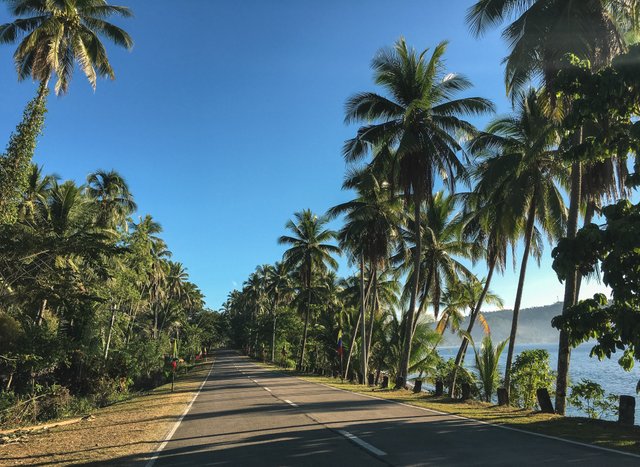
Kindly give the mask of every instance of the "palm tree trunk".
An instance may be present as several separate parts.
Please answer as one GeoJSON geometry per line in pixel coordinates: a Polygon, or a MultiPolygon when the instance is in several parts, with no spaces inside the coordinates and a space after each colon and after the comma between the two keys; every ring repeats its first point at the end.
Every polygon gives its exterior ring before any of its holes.
{"type": "Polygon", "coordinates": [[[363,377],[362,383],[366,385],[367,371],[367,347],[365,309],[365,282],[364,278],[365,270],[364,272],[365,266],[364,255],[361,253],[360,264],[360,278],[361,308],[360,312],[361,317],[360,321],[362,338],[361,339],[361,361],[362,379],[363,377]]]}
{"type": "Polygon", "coordinates": [[[47,300],[45,297],[42,302],[37,315],[36,322],[38,326],[41,326],[43,321],[43,316],[46,309],[47,304],[47,300]]]}
{"type": "Polygon", "coordinates": [[[433,278],[433,268],[430,268],[427,278],[425,289],[425,293],[423,299],[419,305],[417,312],[414,318],[414,321],[412,329],[412,339],[415,333],[419,319],[426,306],[428,298],[428,294],[430,289],[433,278]]]}
{"type": "Polygon", "coordinates": [[[307,302],[305,316],[305,321],[303,333],[303,339],[301,345],[301,351],[298,365],[300,371],[303,366],[304,360],[306,343],[307,339],[308,327],[310,313],[311,297],[311,262],[307,260],[307,298],[307,302]]]}
{"type": "Polygon", "coordinates": [[[367,356],[369,360],[370,354],[372,342],[372,336],[374,327],[374,323],[377,310],[377,268],[375,264],[372,265],[371,282],[371,291],[372,295],[370,315],[369,330],[367,338],[367,356]]]}
{"type": "Polygon", "coordinates": [[[505,373],[504,384],[508,395],[510,387],[510,373],[513,356],[516,337],[521,300],[523,292],[523,288],[526,275],[526,271],[535,222],[537,192],[534,191],[529,209],[525,235],[525,246],[522,259],[517,290],[512,319],[512,323],[509,341],[505,373]]]}
{"type": "MultiPolygon", "coordinates": [[[[566,408],[566,395],[568,384],[568,378],[570,359],[570,352],[569,337],[567,331],[561,330],[559,337],[556,390],[556,412],[564,416],[566,408]]],[[[569,215],[567,225],[567,238],[575,238],[577,230],[581,192],[582,166],[578,160],[572,164],[572,174],[569,215]]],[[[574,305],[576,300],[577,270],[567,276],[565,284],[565,290],[562,315],[566,316],[570,307],[574,305]]],[[[580,141],[582,141],[582,135],[580,135],[580,141]]]]}
{"type": "Polygon", "coordinates": [[[406,314],[405,330],[403,351],[400,363],[399,373],[400,379],[395,383],[398,389],[406,384],[408,375],[413,333],[413,325],[416,301],[419,288],[419,276],[422,242],[420,224],[420,217],[421,197],[417,189],[414,193],[414,210],[415,234],[414,271],[414,283],[411,290],[409,308],[406,314]]]}
{"type": "Polygon", "coordinates": [[[352,355],[353,348],[354,348],[357,335],[357,333],[360,323],[361,318],[361,314],[359,313],[358,313],[358,317],[355,325],[353,329],[353,333],[351,341],[351,345],[349,346],[349,350],[346,364],[345,368],[344,379],[347,379],[348,375],[349,368],[352,355]]]}
{"type": "MultiPolygon", "coordinates": [[[[358,315],[357,320],[352,332],[353,332],[351,341],[351,345],[349,347],[347,361],[345,368],[344,375],[344,379],[346,379],[348,374],[352,354],[357,336],[358,329],[360,326],[361,315],[359,312],[358,315]]],[[[370,281],[368,285],[366,294],[365,301],[367,301],[370,293],[371,293],[371,286],[372,282],[370,281]]]]}
{"type": "Polygon", "coordinates": [[[276,361],[276,321],[278,320],[278,316],[276,312],[278,300],[278,296],[277,292],[273,298],[273,310],[272,314],[273,320],[273,326],[271,329],[271,361],[272,363],[276,361]]]}
{"type": "Polygon", "coordinates": [[[40,102],[41,101],[45,100],[48,94],[48,87],[50,80],[50,74],[46,79],[41,81],[38,90],[37,94],[37,98],[40,102]]]}
{"type": "Polygon", "coordinates": [[[156,341],[159,337],[158,326],[158,309],[156,305],[154,308],[154,319],[153,336],[156,341]]]}
{"type": "Polygon", "coordinates": [[[117,306],[114,304],[112,307],[112,312],[110,320],[109,328],[104,352],[103,359],[106,363],[108,356],[111,338],[116,316],[117,310],[117,306]]]}
{"type": "MultiPolygon", "coordinates": [[[[587,204],[585,215],[583,223],[583,228],[590,224],[594,216],[595,212],[595,205],[594,201],[588,201],[587,204]]],[[[575,291],[576,302],[579,298],[580,294],[581,283],[584,276],[577,272],[576,283],[576,293],[575,291]]]]}
{"type": "Polygon", "coordinates": [[[130,308],[129,319],[129,323],[127,327],[127,335],[125,341],[125,346],[129,345],[138,311],[139,310],[140,302],[138,301],[135,305],[131,305],[130,308]]]}
{"type": "Polygon", "coordinates": [[[257,322],[257,318],[259,311],[259,306],[256,302],[256,306],[254,310],[253,317],[254,342],[253,348],[254,356],[258,356],[258,333],[257,322]]]}
{"type": "MultiPolygon", "coordinates": [[[[470,315],[469,323],[467,328],[467,332],[470,336],[476,319],[480,312],[481,308],[490,286],[491,281],[495,268],[496,262],[495,258],[492,258],[489,263],[489,269],[485,285],[476,305],[470,315]]],[[[458,368],[462,363],[468,347],[469,341],[465,336],[462,341],[455,360],[455,366],[453,372],[452,384],[449,390],[449,397],[453,397],[456,380],[457,376],[458,368]]]]}

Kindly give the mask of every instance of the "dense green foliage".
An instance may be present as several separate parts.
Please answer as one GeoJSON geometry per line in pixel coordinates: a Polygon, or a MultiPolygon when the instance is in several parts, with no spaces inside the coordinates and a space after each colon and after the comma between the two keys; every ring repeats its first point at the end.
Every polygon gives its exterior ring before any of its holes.
{"type": "MultiPolygon", "coordinates": [[[[640,276],[638,272],[640,240],[640,206],[627,200],[622,200],[601,209],[606,223],[601,226],[591,223],[583,227],[573,239],[562,239],[553,252],[553,267],[562,280],[575,268],[582,274],[591,274],[599,269],[603,282],[612,289],[612,301],[599,294],[570,308],[566,314],[553,320],[553,325],[567,332],[572,346],[594,339],[598,341],[591,353],[601,359],[622,351],[619,363],[626,369],[632,368],[635,360],[640,360],[640,302],[638,298],[640,289],[640,276]]],[[[581,116],[568,123],[576,128],[589,119],[591,136],[584,144],[579,154],[586,159],[613,157],[625,158],[628,152],[636,153],[640,147],[640,125],[635,118],[640,98],[640,83],[638,79],[640,47],[634,46],[629,52],[616,58],[609,67],[594,72],[588,63],[572,58],[570,67],[560,75],[566,89],[572,93],[581,116]]],[[[629,176],[627,184],[636,186],[639,174],[629,176]]]]}
{"type": "MultiPolygon", "coordinates": [[[[531,409],[538,387],[550,387],[552,376],[546,351],[525,351],[512,362],[529,255],[540,260],[544,235],[551,242],[564,235],[553,253],[555,270],[566,283],[563,315],[552,323],[561,330],[556,389],[557,411],[564,413],[570,346],[596,338],[592,353],[603,359],[623,350],[620,364],[629,370],[640,357],[640,214],[638,205],[622,199],[640,182],[640,171],[629,176],[626,159],[640,151],[640,46],[629,46],[640,30],[637,1],[479,0],[469,9],[467,21],[476,35],[513,17],[503,34],[509,43],[504,82],[513,104],[513,113],[493,120],[483,132],[464,119],[493,113],[493,103],[481,97],[459,97],[473,86],[464,76],[445,72],[446,41],[419,53],[402,39],[378,52],[371,63],[377,91],[356,93],[346,101],[345,123],[361,125],[342,150],[349,169],[343,187],[356,195],[320,216],[306,210],[295,213],[278,242],[287,247],[280,262],[258,266],[239,290],[231,292],[219,315],[205,311],[201,294],[159,236],[162,228],[149,216],[131,221],[136,205],[123,178],[116,171],[90,173],[85,186],[44,175],[30,164],[43,123],[49,79],[56,76],[55,93],[65,94],[76,62],[95,88],[97,78],[115,76],[100,36],[128,49],[133,45],[128,33],[104,19],[131,16],[130,10],[99,0],[19,0],[8,2],[15,21],[0,26],[0,43],[19,43],[14,58],[19,79],[30,77],[40,82],[38,97],[29,104],[0,164],[0,423],[55,417],[115,400],[131,389],[155,385],[167,376],[167,357],[179,356],[190,362],[206,348],[228,343],[259,359],[361,381],[386,375],[400,387],[412,376],[448,386],[451,397],[459,395],[463,382],[489,402],[499,382],[498,359],[507,341],[494,346],[481,311],[484,304],[503,305],[489,287],[494,273],[502,273],[521,240],[523,247],[504,381],[513,403],[531,409]],[[610,302],[602,294],[576,304],[582,278],[599,272],[614,294],[610,302]],[[455,359],[444,363],[436,351],[447,328],[465,337],[455,359]],[[462,367],[475,322],[482,324],[486,334],[480,349],[474,348],[477,374],[462,367]],[[357,271],[345,278],[337,277],[337,256],[343,254],[357,271]],[[466,263],[486,262],[487,278],[475,277],[466,263]],[[340,215],[344,225],[334,231],[328,223],[340,215]],[[603,227],[591,222],[598,213],[606,218],[603,227]],[[466,312],[470,317],[466,332],[459,329],[466,312]],[[569,207],[565,206],[563,189],[569,189],[569,207]],[[581,212],[586,226],[577,233],[581,212]],[[469,192],[454,192],[462,184],[469,192]],[[615,203],[602,208],[605,198],[615,203]]],[[[610,402],[596,383],[586,381],[576,386],[569,401],[592,416],[608,409],[610,402]]]]}
{"type": "Polygon", "coordinates": [[[135,224],[129,218],[135,205],[124,180],[116,172],[90,174],[87,186],[78,186],[72,181],[61,182],[51,176],[42,176],[39,168],[33,166],[17,207],[17,222],[0,226],[0,376],[3,405],[0,420],[13,421],[45,419],[73,409],[69,407],[83,398],[98,406],[131,389],[148,387],[164,381],[164,356],[173,354],[172,340],[177,340],[178,355],[191,363],[205,347],[219,344],[220,318],[205,310],[201,293],[188,277],[182,264],[169,260],[170,253],[160,237],[161,227],[148,215],[135,224]]]}
{"type": "MultiPolygon", "coordinates": [[[[0,224],[13,223],[17,221],[21,197],[27,188],[29,171],[35,150],[38,137],[42,131],[46,107],[44,100],[36,96],[27,106],[24,112],[23,121],[18,125],[14,134],[10,137],[6,152],[0,156],[0,224]]],[[[45,97],[47,92],[43,90],[45,97]]]]}
{"type": "Polygon", "coordinates": [[[537,400],[536,393],[538,389],[543,388],[551,390],[555,376],[550,367],[549,354],[546,350],[537,349],[535,350],[526,350],[517,355],[511,369],[511,375],[510,400],[514,405],[528,409],[532,409],[537,406],[537,400]]]}
{"type": "Polygon", "coordinates": [[[618,396],[611,394],[607,394],[601,386],[597,383],[587,379],[583,379],[578,383],[573,385],[571,389],[571,393],[568,399],[569,404],[577,408],[585,413],[591,418],[600,418],[604,415],[613,415],[617,414],[618,407],[617,406],[618,396]]]}

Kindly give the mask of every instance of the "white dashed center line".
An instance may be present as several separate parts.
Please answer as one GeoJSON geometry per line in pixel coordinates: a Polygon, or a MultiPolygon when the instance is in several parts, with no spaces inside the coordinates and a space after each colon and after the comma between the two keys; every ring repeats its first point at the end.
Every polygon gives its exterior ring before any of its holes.
{"type": "Polygon", "coordinates": [[[368,451],[378,456],[385,456],[387,453],[379,449],[366,442],[352,434],[344,430],[337,430],[340,434],[344,436],[348,439],[357,444],[368,451]]]}
{"type": "Polygon", "coordinates": [[[294,407],[298,407],[298,405],[288,400],[285,400],[283,401],[290,405],[294,407]]]}

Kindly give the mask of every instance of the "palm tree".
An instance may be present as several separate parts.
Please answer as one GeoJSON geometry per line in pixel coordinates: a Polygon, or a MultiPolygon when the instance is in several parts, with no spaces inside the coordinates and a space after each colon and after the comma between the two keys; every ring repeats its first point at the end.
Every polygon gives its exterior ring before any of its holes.
{"type": "Polygon", "coordinates": [[[268,272],[268,264],[262,266],[258,266],[254,272],[250,274],[243,287],[243,292],[250,308],[250,327],[251,325],[250,334],[254,335],[252,338],[253,342],[250,346],[250,353],[256,354],[257,350],[258,333],[257,324],[258,316],[262,313],[265,307],[265,293],[266,279],[268,272]]]}
{"type": "MultiPolygon", "coordinates": [[[[562,0],[533,0],[525,2],[518,0],[479,0],[468,11],[467,20],[473,32],[478,35],[510,18],[516,18],[503,32],[510,49],[506,62],[505,80],[508,92],[518,91],[532,78],[541,77],[553,96],[555,77],[567,54],[574,54],[583,59],[588,59],[596,68],[605,65],[617,54],[625,49],[624,32],[638,30],[638,3],[633,0],[618,2],[603,0],[566,1],[562,0]]],[[[558,372],[556,390],[556,412],[565,414],[570,352],[568,334],[561,330],[559,339],[558,372]]],[[[566,233],[567,238],[574,238],[577,231],[581,194],[582,166],[580,161],[573,161],[571,169],[570,203],[566,233]]],[[[563,306],[563,315],[576,301],[577,271],[567,276],[563,306]]],[[[573,138],[580,144],[583,136],[580,130],[573,138]]]]}
{"type": "Polygon", "coordinates": [[[329,218],[324,216],[319,217],[307,209],[293,214],[296,221],[290,220],[286,223],[286,227],[293,234],[281,236],[278,240],[278,244],[290,245],[289,249],[285,252],[283,258],[288,267],[298,269],[307,297],[305,312],[305,321],[298,367],[303,368],[311,306],[313,273],[328,268],[337,269],[338,265],[332,254],[340,254],[340,249],[334,245],[326,243],[336,238],[336,232],[325,228],[329,218]]]}
{"type": "Polygon", "coordinates": [[[390,191],[388,183],[379,180],[372,170],[365,170],[350,174],[343,187],[356,189],[358,193],[357,199],[332,207],[327,214],[331,217],[346,214],[344,227],[340,230],[338,237],[342,250],[352,251],[352,256],[360,260],[360,304],[361,314],[360,318],[362,341],[362,373],[366,378],[375,310],[374,302],[369,298],[376,294],[375,290],[379,269],[384,268],[389,258],[401,219],[399,201],[397,197],[390,191]],[[370,271],[367,290],[365,292],[365,262],[369,265],[370,271]],[[369,329],[367,334],[365,317],[367,304],[370,304],[369,329]]]}
{"type": "Polygon", "coordinates": [[[120,226],[126,230],[128,225],[127,219],[137,208],[126,182],[122,176],[115,171],[109,171],[99,170],[90,174],[87,178],[87,182],[86,191],[89,197],[98,203],[99,209],[97,223],[103,227],[114,228],[120,226]]]}
{"type": "MultiPolygon", "coordinates": [[[[419,301],[413,332],[418,320],[427,307],[430,300],[433,309],[434,319],[438,320],[442,293],[447,284],[452,284],[461,279],[467,279],[473,276],[470,270],[455,258],[471,258],[478,247],[461,236],[464,219],[462,213],[456,210],[456,199],[453,195],[445,196],[443,192],[438,192],[432,197],[422,215],[420,233],[422,238],[420,242],[422,248],[419,274],[420,280],[419,301]]],[[[415,256],[414,250],[418,244],[414,224],[410,222],[409,227],[405,233],[406,242],[412,245],[394,257],[394,261],[399,265],[401,270],[408,272],[409,284],[416,273],[413,267],[413,262],[409,259],[415,256]]],[[[405,289],[405,300],[408,295],[405,289]]]]}
{"type": "Polygon", "coordinates": [[[99,36],[103,36],[117,45],[131,49],[134,42],[124,30],[104,20],[111,16],[132,17],[132,12],[128,7],[110,5],[104,0],[15,0],[10,2],[10,14],[18,18],[12,22],[0,25],[0,43],[11,44],[20,41],[14,54],[14,58],[19,80],[30,77],[40,82],[39,99],[43,99],[51,77],[54,73],[57,78],[55,89],[56,94],[61,95],[67,92],[76,61],[95,90],[97,77],[107,77],[114,80],[115,75],[107,56],[106,50],[99,36]]]}
{"type": "MultiPolygon", "coordinates": [[[[484,286],[470,314],[466,333],[470,335],[477,319],[481,316],[481,309],[489,292],[489,288],[495,271],[503,273],[506,267],[508,245],[513,245],[510,214],[506,212],[504,193],[494,192],[489,194],[478,192],[477,187],[475,192],[464,195],[465,201],[464,209],[466,221],[463,232],[464,237],[479,248],[479,254],[471,256],[474,263],[481,257],[485,260],[488,267],[488,271],[484,286]]],[[[463,362],[469,342],[463,333],[463,338],[456,356],[449,396],[453,398],[458,369],[463,362]]]]}
{"type": "Polygon", "coordinates": [[[282,301],[291,296],[292,292],[292,286],[291,273],[285,261],[276,262],[274,266],[270,266],[267,271],[266,284],[266,292],[271,298],[272,335],[271,346],[271,361],[275,362],[276,323],[277,324],[278,313],[277,311],[282,301]]]}
{"type": "Polygon", "coordinates": [[[23,198],[19,210],[20,216],[23,220],[34,221],[34,217],[36,212],[37,206],[45,203],[49,192],[52,186],[53,181],[57,179],[55,175],[42,175],[43,167],[36,164],[31,164],[31,169],[28,174],[27,183],[27,188],[23,194],[23,198]]]}
{"type": "MultiPolygon", "coordinates": [[[[472,32],[479,37],[489,29],[504,22],[509,18],[514,18],[513,22],[503,30],[503,36],[509,45],[509,54],[505,60],[505,83],[509,93],[520,91],[530,80],[541,77],[547,85],[552,84],[567,54],[574,54],[582,58],[589,58],[596,67],[607,64],[611,58],[624,50],[625,42],[612,11],[611,7],[614,2],[607,0],[584,0],[577,2],[569,2],[562,0],[532,0],[524,2],[519,0],[478,0],[468,11],[467,20],[472,32]]],[[[617,2],[619,15],[629,18],[630,7],[622,2],[617,2]]]]}
{"type": "Polygon", "coordinates": [[[534,90],[519,95],[514,115],[497,119],[490,124],[487,131],[477,136],[470,146],[470,152],[485,157],[485,162],[478,185],[479,191],[506,193],[506,207],[511,211],[515,229],[521,228],[520,214],[526,212],[526,223],[523,230],[524,249],[514,307],[505,374],[505,387],[509,388],[510,369],[513,356],[519,314],[528,259],[533,246],[533,254],[539,259],[539,232],[534,239],[536,219],[543,231],[547,233],[550,241],[561,236],[564,230],[566,215],[563,198],[556,181],[564,176],[565,170],[556,153],[558,135],[556,126],[544,113],[538,93],[534,90]]]}
{"type": "MultiPolygon", "coordinates": [[[[365,122],[365,126],[359,129],[356,137],[346,142],[343,150],[346,162],[356,162],[376,148],[391,147],[394,151],[379,151],[377,157],[393,157],[393,162],[387,165],[397,168],[397,180],[406,198],[413,198],[414,224],[420,225],[422,201],[430,198],[436,177],[442,176],[452,189],[456,178],[465,169],[457,154],[464,153],[457,139],[459,135],[474,134],[474,126],[458,117],[462,115],[477,115],[493,111],[493,106],[488,100],[477,97],[453,99],[458,92],[471,87],[471,83],[463,76],[445,73],[442,59],[447,47],[446,41],[438,44],[428,59],[426,50],[420,53],[408,47],[403,38],[393,48],[381,50],[373,60],[374,79],[387,93],[389,97],[371,92],[360,93],[351,97],[346,104],[346,123],[365,122]]],[[[411,348],[411,340],[419,283],[419,274],[415,274],[407,312],[405,340],[403,349],[399,385],[404,384],[408,373],[411,348]]],[[[421,236],[417,236],[418,244],[415,249],[414,268],[419,271],[421,244],[421,236]]]]}
{"type": "Polygon", "coordinates": [[[470,335],[466,335],[471,343],[474,351],[476,367],[478,371],[486,403],[490,401],[499,381],[498,368],[499,360],[507,341],[500,342],[495,348],[489,333],[483,338],[480,350],[477,349],[470,335]]]}
{"type": "MultiPolygon", "coordinates": [[[[489,290],[485,291],[486,280],[480,280],[473,276],[464,280],[458,280],[448,286],[442,297],[443,312],[436,329],[440,334],[444,333],[447,327],[451,328],[452,332],[458,332],[464,318],[463,312],[468,309],[470,317],[481,298],[487,303],[502,308],[504,303],[499,296],[489,290]]],[[[484,328],[485,332],[489,332],[488,325],[482,314],[478,313],[477,317],[480,321],[484,328]]]]}

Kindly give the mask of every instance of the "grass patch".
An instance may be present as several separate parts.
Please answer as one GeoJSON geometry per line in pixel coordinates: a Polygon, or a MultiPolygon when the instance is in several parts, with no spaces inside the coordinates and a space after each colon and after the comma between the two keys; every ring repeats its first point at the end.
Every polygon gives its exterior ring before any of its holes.
{"type": "Polygon", "coordinates": [[[304,374],[272,365],[259,363],[265,367],[292,375],[310,382],[325,384],[336,388],[434,410],[499,425],[503,425],[532,432],[558,437],[602,447],[640,454],[640,426],[626,427],[615,422],[576,417],[566,417],[554,414],[547,414],[511,407],[499,406],[489,403],[477,401],[462,402],[445,397],[436,397],[427,393],[417,394],[407,390],[399,390],[372,388],[329,377],[304,374]]]}

